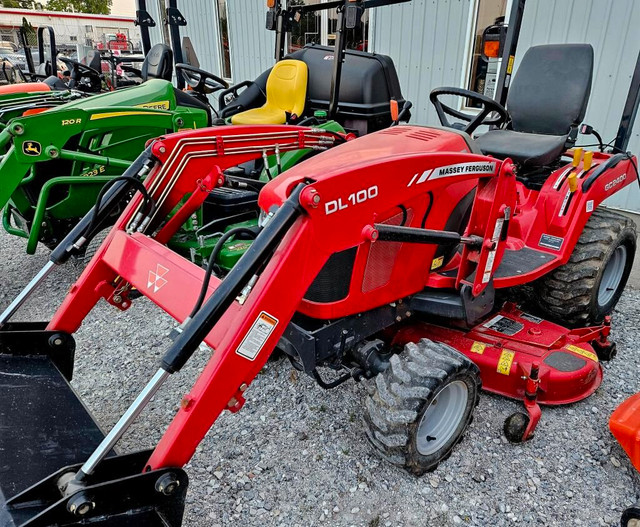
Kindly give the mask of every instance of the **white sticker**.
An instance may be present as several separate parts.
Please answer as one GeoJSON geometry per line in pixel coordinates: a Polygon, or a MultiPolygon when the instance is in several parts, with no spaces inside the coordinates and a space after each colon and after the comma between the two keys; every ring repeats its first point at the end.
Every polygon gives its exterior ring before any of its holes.
{"type": "Polygon", "coordinates": [[[165,285],[168,283],[168,279],[164,278],[169,271],[169,269],[157,263],[155,271],[148,271],[147,289],[153,287],[153,292],[156,293],[165,285]]]}
{"type": "Polygon", "coordinates": [[[504,222],[504,218],[501,218],[496,221],[492,238],[492,242],[496,245],[496,248],[490,251],[488,255],[482,279],[482,284],[487,283],[490,281],[496,254],[497,250],[497,245],[499,237],[501,233],[504,222]]]}
{"type": "Polygon", "coordinates": [[[562,205],[559,212],[558,217],[562,217],[565,211],[565,207],[566,207],[570,197],[571,193],[569,190],[568,190],[563,200],[562,205]]]}
{"type": "Polygon", "coordinates": [[[570,168],[564,170],[560,175],[554,184],[553,187],[554,190],[558,190],[565,177],[573,168],[574,167],[568,167],[570,168]]]}
{"type": "Polygon", "coordinates": [[[262,311],[237,349],[236,353],[249,360],[253,361],[259,353],[276,326],[278,322],[276,318],[263,311],[262,311]]]}
{"type": "Polygon", "coordinates": [[[588,200],[586,203],[586,212],[589,213],[593,211],[594,209],[594,201],[592,200],[588,200]]]}

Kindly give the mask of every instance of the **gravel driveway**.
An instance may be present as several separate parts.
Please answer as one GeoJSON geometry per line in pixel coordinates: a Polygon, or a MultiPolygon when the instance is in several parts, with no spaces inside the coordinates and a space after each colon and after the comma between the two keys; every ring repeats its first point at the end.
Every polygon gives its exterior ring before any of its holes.
{"type": "MultiPolygon", "coordinates": [[[[321,525],[406,526],[475,525],[582,526],[617,526],[622,509],[634,502],[640,490],[640,482],[626,456],[610,434],[607,424],[610,413],[624,398],[640,389],[640,352],[636,349],[640,318],[640,291],[627,290],[614,315],[614,337],[618,345],[618,358],[606,365],[603,386],[588,400],[566,407],[545,409],[535,437],[524,445],[509,445],[501,434],[504,417],[521,408],[519,403],[484,394],[464,440],[436,471],[418,479],[381,461],[367,444],[360,419],[363,388],[351,382],[327,393],[293,370],[286,359],[268,364],[247,392],[247,403],[239,414],[224,413],[202,443],[187,469],[191,480],[184,525],[305,526],[321,525]]],[[[96,307],[76,336],[77,346],[74,386],[104,428],[110,428],[156,369],[157,360],[165,348],[173,320],[145,300],[139,300],[124,314],[104,303],[96,307]]],[[[208,356],[202,351],[166,385],[120,444],[120,452],[154,445],[208,356]]],[[[35,257],[24,254],[24,241],[1,232],[0,243],[3,264],[0,282],[0,308],[4,308],[47,259],[47,252],[41,249],[35,257]]],[[[15,318],[44,321],[52,314],[80,270],[70,265],[60,269],[15,318]]]]}

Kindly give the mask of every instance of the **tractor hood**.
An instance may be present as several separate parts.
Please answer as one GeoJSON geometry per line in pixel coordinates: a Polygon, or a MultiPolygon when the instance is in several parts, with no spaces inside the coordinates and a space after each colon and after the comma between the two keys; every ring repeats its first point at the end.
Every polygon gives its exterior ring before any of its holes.
{"type": "Polygon", "coordinates": [[[313,181],[334,177],[345,172],[361,169],[368,165],[384,163],[398,157],[407,158],[431,153],[448,154],[465,153],[481,155],[468,135],[457,130],[434,127],[410,126],[406,125],[388,128],[357,139],[313,157],[291,168],[284,174],[266,185],[260,194],[259,203],[262,210],[268,210],[274,205],[278,206],[288,197],[292,190],[298,183],[309,180],[309,174],[322,174],[313,181]]]}
{"type": "Polygon", "coordinates": [[[128,106],[135,106],[145,108],[167,110],[174,110],[176,106],[176,99],[173,85],[168,81],[160,79],[151,79],[139,85],[89,97],[68,103],[63,106],[49,111],[62,111],[70,109],[89,109],[97,107],[128,106]]]}

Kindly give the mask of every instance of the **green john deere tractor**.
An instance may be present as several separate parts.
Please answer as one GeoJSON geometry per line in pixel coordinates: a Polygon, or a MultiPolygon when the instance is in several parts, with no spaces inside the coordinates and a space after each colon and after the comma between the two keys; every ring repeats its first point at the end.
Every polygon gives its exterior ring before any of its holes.
{"type": "MultiPolygon", "coordinates": [[[[0,151],[4,151],[0,166],[0,204],[3,208],[3,225],[8,232],[28,239],[26,252],[33,253],[39,241],[52,247],[92,205],[99,191],[106,182],[121,174],[139,154],[150,139],[185,128],[198,128],[210,125],[212,110],[203,100],[205,95],[194,90],[188,93],[176,89],[166,78],[171,76],[172,66],[171,50],[162,44],[151,49],[145,64],[145,74],[149,79],[141,85],[74,101],[33,115],[21,116],[11,120],[0,134],[0,151]]],[[[203,90],[212,91],[226,87],[226,82],[208,73],[203,90]]]]}

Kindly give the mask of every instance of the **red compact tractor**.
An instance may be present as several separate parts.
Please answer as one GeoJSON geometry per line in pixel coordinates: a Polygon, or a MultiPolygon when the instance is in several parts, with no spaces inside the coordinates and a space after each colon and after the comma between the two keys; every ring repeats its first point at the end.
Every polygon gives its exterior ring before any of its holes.
{"type": "Polygon", "coordinates": [[[324,389],[353,379],[366,382],[368,392],[363,408],[368,439],[387,460],[418,475],[433,469],[451,452],[470,422],[481,388],[524,401],[527,413],[510,416],[504,428],[512,441],[529,438],[540,417],[540,404],[555,405],[578,401],[593,393],[602,380],[601,360],[613,356],[607,316],[622,293],[635,251],[635,229],[624,218],[598,208],[604,199],[633,182],[635,158],[627,153],[574,154],[569,150],[585,112],[591,81],[593,50],[587,45],[538,46],[527,51],[511,86],[507,109],[476,93],[446,88],[431,94],[444,125],[450,113],[470,121],[464,131],[445,127],[394,126],[342,144],[301,163],[263,186],[257,199],[261,217],[250,247],[226,275],[202,268],[171,251],[165,244],[214,187],[234,185],[224,170],[273,151],[293,134],[303,148],[311,129],[292,126],[234,126],[185,131],[155,140],[52,254],[48,264],[0,317],[0,373],[20,376],[20,389],[2,388],[3,408],[39,408],[37,416],[4,409],[0,440],[3,470],[0,487],[5,500],[0,513],[8,525],[177,525],[181,524],[188,479],[183,467],[222,411],[239,412],[252,382],[276,347],[288,355],[295,367],[312,375],[324,389]],[[73,368],[74,333],[100,298],[120,309],[129,309],[141,293],[181,323],[156,373],[112,430],[105,437],[67,385],[73,368]],[[115,456],[111,449],[170,375],[181,369],[204,340],[214,352],[154,450],[115,456]],[[12,323],[11,316],[51,270],[82,248],[119,203],[131,194],[132,186],[138,191],[49,323],[12,323]],[[534,284],[544,311],[581,328],[568,329],[498,301],[500,292],[521,284],[534,284]],[[452,92],[482,104],[480,115],[470,117],[442,104],[440,96],[452,92]],[[500,127],[473,140],[469,134],[487,120],[500,127]],[[65,444],[52,449],[50,438],[64,430],[65,444]]]}

